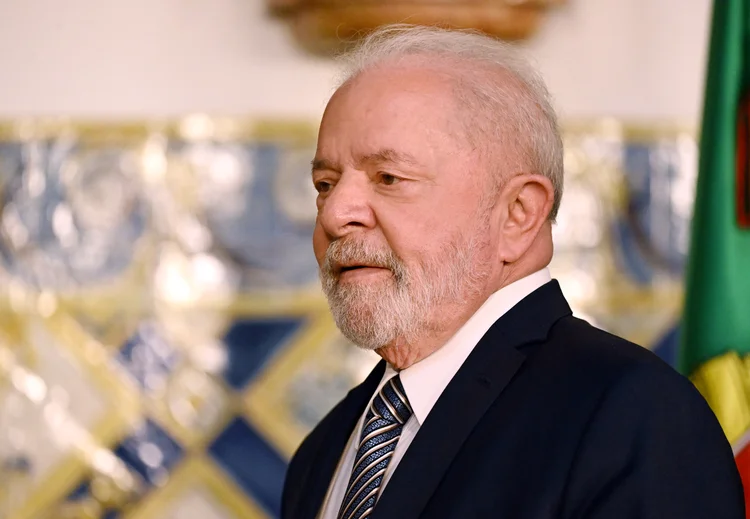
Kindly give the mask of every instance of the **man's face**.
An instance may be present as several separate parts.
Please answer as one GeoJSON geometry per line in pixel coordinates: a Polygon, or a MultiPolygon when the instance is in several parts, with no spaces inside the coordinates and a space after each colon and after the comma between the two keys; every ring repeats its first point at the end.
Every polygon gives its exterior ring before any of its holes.
{"type": "Polygon", "coordinates": [[[448,308],[482,289],[493,259],[487,212],[480,206],[487,178],[477,152],[467,144],[448,77],[427,69],[391,67],[366,72],[339,90],[329,103],[320,128],[318,145],[313,167],[313,181],[319,193],[317,200],[318,215],[313,239],[314,251],[321,269],[321,280],[336,322],[344,335],[363,348],[376,349],[399,340],[410,341],[437,326],[448,308]]]}

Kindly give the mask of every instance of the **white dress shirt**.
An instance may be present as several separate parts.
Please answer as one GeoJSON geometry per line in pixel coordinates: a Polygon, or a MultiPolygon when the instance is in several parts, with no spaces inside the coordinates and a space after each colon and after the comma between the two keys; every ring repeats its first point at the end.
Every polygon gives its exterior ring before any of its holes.
{"type": "MultiPolygon", "coordinates": [[[[381,494],[397,466],[436,402],[449,383],[476,345],[495,322],[524,298],[551,280],[550,271],[546,268],[515,282],[492,294],[486,301],[444,346],[426,358],[401,371],[401,380],[408,400],[414,412],[405,424],[381,484],[381,494]]],[[[335,472],[319,515],[317,519],[336,519],[348,485],[356,455],[357,446],[365,416],[365,411],[352,433],[335,472]]],[[[399,373],[388,364],[385,372],[370,402],[388,380],[399,373]]]]}

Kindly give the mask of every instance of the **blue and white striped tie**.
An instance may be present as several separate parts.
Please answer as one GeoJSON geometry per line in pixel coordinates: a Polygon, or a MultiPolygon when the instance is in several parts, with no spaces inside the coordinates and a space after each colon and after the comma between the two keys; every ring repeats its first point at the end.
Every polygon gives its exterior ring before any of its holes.
{"type": "Polygon", "coordinates": [[[367,413],[350,481],[338,515],[338,519],[363,519],[369,516],[374,508],[388,464],[392,456],[404,425],[413,413],[398,375],[389,380],[374,398],[367,413]]]}

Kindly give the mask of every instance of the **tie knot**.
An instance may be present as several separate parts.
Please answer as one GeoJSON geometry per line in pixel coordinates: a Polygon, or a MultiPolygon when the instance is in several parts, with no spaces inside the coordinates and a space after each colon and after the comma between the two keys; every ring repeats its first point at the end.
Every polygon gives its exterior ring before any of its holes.
{"type": "Polygon", "coordinates": [[[404,424],[411,416],[413,412],[398,374],[387,381],[373,400],[372,404],[371,413],[393,423],[404,424]]]}

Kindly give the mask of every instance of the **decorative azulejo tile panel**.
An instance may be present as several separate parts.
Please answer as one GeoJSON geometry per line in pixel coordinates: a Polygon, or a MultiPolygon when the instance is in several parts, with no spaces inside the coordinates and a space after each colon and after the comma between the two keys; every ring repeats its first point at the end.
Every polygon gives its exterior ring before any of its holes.
{"type": "MultiPolygon", "coordinates": [[[[337,332],[320,291],[310,240],[316,216],[315,193],[308,176],[316,129],[308,123],[195,118],[139,124],[93,124],[48,121],[0,124],[0,482],[0,517],[11,519],[272,519],[279,516],[279,502],[287,461],[303,437],[347,391],[365,377],[379,357],[353,347],[337,332]]],[[[556,256],[552,266],[577,314],[673,359],[695,172],[696,144],[692,133],[673,128],[638,128],[609,120],[565,127],[566,195],[555,229],[556,256]]]]}

